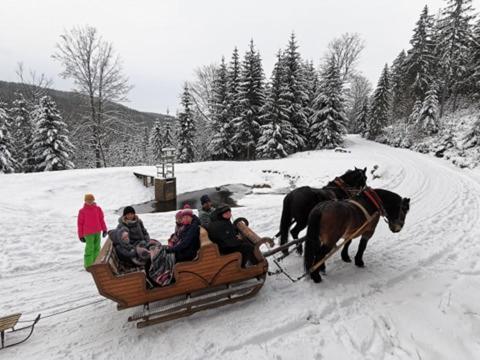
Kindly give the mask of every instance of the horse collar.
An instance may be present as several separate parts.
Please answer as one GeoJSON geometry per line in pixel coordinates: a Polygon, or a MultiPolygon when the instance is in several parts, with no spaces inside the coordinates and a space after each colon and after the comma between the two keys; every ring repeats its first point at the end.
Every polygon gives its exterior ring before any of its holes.
{"type": "Polygon", "coordinates": [[[386,216],[386,213],[381,200],[378,195],[373,189],[369,188],[364,192],[367,197],[374,205],[378,210],[381,216],[386,216]]]}
{"type": "Polygon", "coordinates": [[[347,190],[345,186],[345,183],[341,178],[337,177],[334,181],[335,185],[340,189],[349,197],[350,197],[350,193],[347,190]]]}

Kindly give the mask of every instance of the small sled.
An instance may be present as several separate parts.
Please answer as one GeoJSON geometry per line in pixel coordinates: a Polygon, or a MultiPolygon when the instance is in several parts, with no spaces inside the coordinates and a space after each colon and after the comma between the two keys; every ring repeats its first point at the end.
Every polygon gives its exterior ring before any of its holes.
{"type": "Polygon", "coordinates": [[[15,328],[22,314],[18,313],[3,317],[0,317],[0,328],[1,346],[0,350],[20,344],[24,342],[29,339],[32,334],[34,330],[34,327],[39,320],[41,315],[40,314],[34,319],[30,325],[19,328],[15,328]],[[30,330],[27,336],[22,339],[23,340],[17,341],[6,345],[6,340],[5,335],[7,335],[23,331],[23,330],[30,330]]]}
{"type": "Polygon", "coordinates": [[[245,268],[241,268],[241,253],[235,253],[224,255],[220,254],[217,245],[210,241],[207,232],[204,228],[200,227],[200,248],[196,257],[193,261],[176,263],[174,270],[174,283],[164,287],[151,287],[144,268],[130,269],[124,269],[120,263],[113,247],[111,240],[107,239],[96,260],[87,270],[91,273],[100,294],[116,302],[118,310],[139,306],[143,306],[142,310],[129,317],[129,321],[137,322],[139,328],[187,316],[202,310],[213,308],[247,299],[254,296],[260,290],[264,283],[268,269],[268,263],[259,250],[261,244],[268,242],[273,246],[273,241],[269,238],[261,238],[248,227],[248,222],[244,219],[238,219],[235,223],[245,241],[251,241],[255,246],[255,255],[259,264],[245,268]]]}

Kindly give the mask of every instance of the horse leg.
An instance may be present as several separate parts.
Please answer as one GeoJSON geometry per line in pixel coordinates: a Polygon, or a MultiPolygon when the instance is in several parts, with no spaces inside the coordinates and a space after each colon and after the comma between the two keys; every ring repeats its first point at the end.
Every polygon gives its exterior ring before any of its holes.
{"type": "Polygon", "coordinates": [[[348,252],[351,241],[348,241],[343,247],[341,253],[341,257],[343,261],[348,263],[351,262],[351,259],[348,252]]]}
{"type": "Polygon", "coordinates": [[[363,259],[363,255],[367,245],[369,238],[370,240],[371,235],[369,236],[367,236],[364,234],[361,239],[359,244],[357,252],[355,256],[355,265],[359,267],[364,267],[365,265],[363,259]]]}
{"type": "MultiPolygon", "coordinates": [[[[321,260],[331,251],[332,247],[325,245],[321,245],[318,253],[315,257],[315,260],[314,264],[320,261],[321,260]]],[[[311,279],[316,283],[318,283],[322,281],[322,279],[320,275],[320,272],[322,267],[319,267],[319,268],[312,272],[310,274],[311,279]]]]}
{"type": "MultiPolygon", "coordinates": [[[[293,229],[292,229],[290,233],[291,233],[294,240],[298,239],[298,236],[301,231],[307,226],[307,224],[306,220],[300,220],[300,221],[296,219],[297,222],[293,229]]],[[[303,253],[303,249],[302,244],[298,244],[296,247],[296,252],[300,255],[304,254],[303,253]]]]}

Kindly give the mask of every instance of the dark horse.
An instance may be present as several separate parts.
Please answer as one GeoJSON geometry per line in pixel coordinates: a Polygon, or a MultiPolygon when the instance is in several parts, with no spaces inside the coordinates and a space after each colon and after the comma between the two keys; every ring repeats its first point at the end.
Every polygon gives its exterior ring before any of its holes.
{"type": "MultiPolygon", "coordinates": [[[[316,282],[322,281],[319,270],[311,271],[313,266],[327,255],[340,238],[352,239],[362,235],[355,259],[355,264],[360,267],[365,266],[362,258],[368,241],[372,236],[381,216],[387,219],[390,230],[395,233],[400,231],[404,225],[406,216],[410,207],[410,199],[402,197],[395,193],[382,189],[374,189],[368,188],[350,200],[340,201],[329,201],[318,204],[311,212],[309,217],[304,259],[306,271],[310,271],[311,278],[316,282]]],[[[351,241],[346,243],[342,250],[341,254],[343,261],[347,262],[351,261],[347,251],[351,241]]]]}
{"type": "MultiPolygon", "coordinates": [[[[279,232],[276,236],[280,236],[280,246],[288,242],[288,233],[291,226],[295,221],[295,227],[290,231],[294,239],[298,239],[298,234],[307,227],[309,213],[318,203],[329,200],[350,198],[355,195],[365,187],[367,178],[366,173],[366,168],[362,169],[355,168],[354,170],[349,170],[344,174],[336,178],[321,189],[305,186],[295,189],[286,195],[284,199],[279,232]]],[[[300,254],[302,250],[302,245],[297,245],[297,250],[300,254]]],[[[288,250],[283,250],[284,254],[288,254],[288,250]]]]}

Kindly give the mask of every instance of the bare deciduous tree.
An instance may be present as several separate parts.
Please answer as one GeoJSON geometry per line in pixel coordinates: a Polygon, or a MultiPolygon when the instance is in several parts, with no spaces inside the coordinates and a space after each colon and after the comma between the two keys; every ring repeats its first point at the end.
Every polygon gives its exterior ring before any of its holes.
{"type": "Polygon", "coordinates": [[[22,62],[18,62],[15,72],[22,86],[22,93],[31,107],[35,106],[40,98],[47,95],[47,90],[53,85],[53,80],[45,75],[44,73],[38,74],[35,70],[29,69],[29,76],[25,75],[25,70],[24,66],[22,62]]]}
{"type": "Polygon", "coordinates": [[[365,46],[364,42],[358,33],[343,33],[340,37],[336,38],[329,43],[327,52],[325,56],[325,60],[332,59],[333,60],[340,72],[341,79],[344,83],[349,81],[351,76],[355,74],[355,67],[359,58],[359,56],[365,46]]]}
{"type": "Polygon", "coordinates": [[[212,91],[213,89],[213,85],[217,76],[218,65],[214,64],[209,64],[211,65],[206,65],[196,68],[194,73],[195,75],[195,81],[189,82],[189,86],[195,107],[195,109],[206,121],[210,121],[210,111],[211,101],[213,97],[212,91]]]}
{"type": "Polygon", "coordinates": [[[104,40],[98,33],[96,28],[89,26],[76,27],[60,35],[61,39],[56,46],[56,52],[51,56],[62,64],[64,69],[60,76],[64,78],[71,78],[74,82],[76,91],[88,97],[88,117],[81,127],[87,129],[89,133],[89,139],[94,147],[96,167],[106,166],[104,143],[107,137],[111,135],[113,130],[118,128],[113,124],[122,120],[117,115],[108,111],[108,105],[113,102],[126,101],[126,97],[131,87],[128,83],[128,78],[123,75],[120,58],[115,52],[111,43],[104,40]]]}

